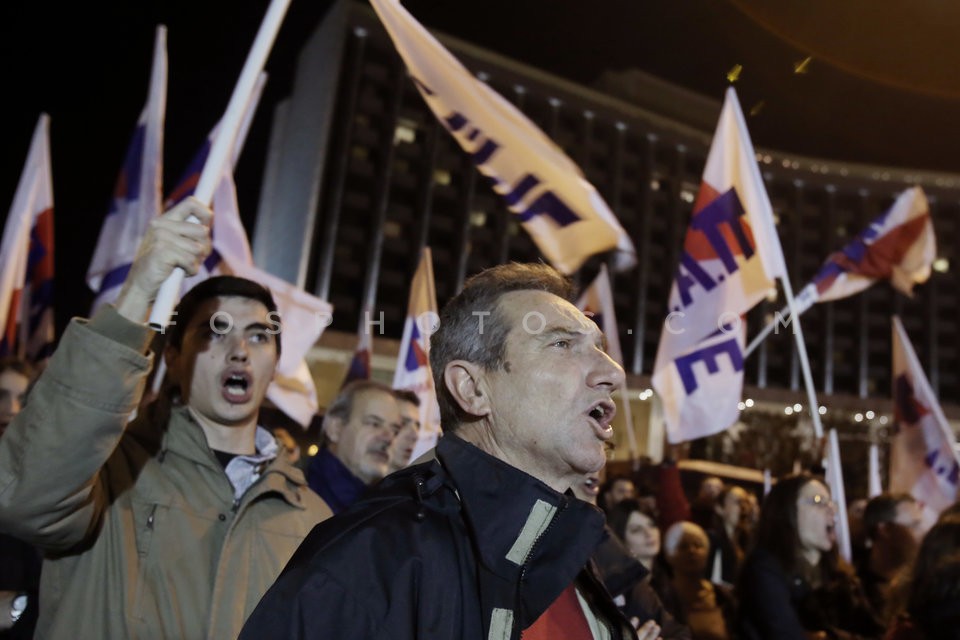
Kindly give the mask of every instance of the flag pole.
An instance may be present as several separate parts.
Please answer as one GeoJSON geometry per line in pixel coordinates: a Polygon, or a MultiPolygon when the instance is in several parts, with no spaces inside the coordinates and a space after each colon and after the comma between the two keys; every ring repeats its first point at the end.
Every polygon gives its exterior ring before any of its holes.
{"type": "MultiPolygon", "coordinates": [[[[194,194],[204,204],[210,204],[224,167],[231,155],[237,133],[243,121],[246,107],[271,49],[289,4],[291,0],[272,0],[259,29],[231,97],[221,124],[221,129],[213,143],[194,194]]],[[[176,268],[162,285],[153,306],[149,320],[150,327],[160,331],[168,325],[185,275],[182,269],[176,268]]]]}
{"type": "MultiPolygon", "coordinates": [[[[830,429],[827,451],[827,478],[835,499],[839,538],[838,542],[841,554],[848,563],[851,559],[851,548],[839,447],[836,430],[830,429]]],[[[788,277],[780,278],[791,314],[791,321],[795,323],[793,332],[800,360],[801,368],[808,399],[809,411],[817,440],[822,441],[824,434],[806,348],[799,317],[797,305],[788,277]]]]}
{"type": "Polygon", "coordinates": [[[745,359],[749,357],[759,346],[774,330],[778,322],[774,321],[766,324],[760,332],[756,335],[745,349],[743,357],[745,359]]]}

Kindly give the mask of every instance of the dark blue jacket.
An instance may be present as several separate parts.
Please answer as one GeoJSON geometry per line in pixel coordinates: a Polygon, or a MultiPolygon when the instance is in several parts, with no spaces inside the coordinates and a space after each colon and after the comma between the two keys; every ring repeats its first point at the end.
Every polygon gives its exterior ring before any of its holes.
{"type": "Polygon", "coordinates": [[[347,511],[315,527],[246,623],[240,639],[368,638],[461,640],[516,639],[573,581],[616,640],[635,637],[588,562],[603,534],[604,518],[598,509],[569,495],[561,495],[534,478],[452,435],[442,438],[436,450],[437,459],[394,473],[347,511]]]}

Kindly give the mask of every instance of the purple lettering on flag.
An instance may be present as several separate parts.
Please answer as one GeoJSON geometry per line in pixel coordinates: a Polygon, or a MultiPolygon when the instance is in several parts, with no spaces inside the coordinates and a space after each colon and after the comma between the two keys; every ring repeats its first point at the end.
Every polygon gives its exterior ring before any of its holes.
{"type": "Polygon", "coordinates": [[[563,227],[580,221],[582,219],[568,207],[560,198],[550,191],[546,191],[534,200],[526,210],[517,214],[520,222],[525,223],[529,221],[534,217],[538,215],[545,215],[554,221],[558,226],[563,227]]]}
{"type": "MultiPolygon", "coordinates": [[[[675,280],[683,309],[692,304],[693,298],[690,292],[693,287],[697,284],[703,287],[705,291],[710,291],[717,285],[713,279],[689,253],[683,250],[677,270],[675,280]]],[[[673,310],[679,311],[680,307],[673,310]]]]}
{"type": "Polygon", "coordinates": [[[509,193],[504,196],[505,201],[508,208],[514,207],[533,188],[541,182],[539,178],[531,174],[527,174],[517,183],[509,193]]]}
{"type": "Polygon", "coordinates": [[[445,118],[442,122],[451,132],[456,132],[465,126],[469,122],[461,113],[454,112],[445,118]]]}
{"type": "Polygon", "coordinates": [[[733,187],[702,209],[691,218],[691,228],[702,232],[724,265],[728,273],[735,273],[739,268],[722,232],[722,226],[726,226],[733,234],[746,260],[754,256],[754,247],[744,232],[739,219],[746,213],[733,187]]]}
{"type": "Polygon", "coordinates": [[[743,370],[743,358],[737,336],[732,336],[729,340],[708,346],[675,359],[676,365],[687,395],[692,394],[698,387],[696,376],[693,369],[694,364],[701,362],[705,364],[709,374],[716,374],[719,370],[718,357],[724,354],[728,355],[735,371],[739,372],[743,370]]]}
{"type": "Polygon", "coordinates": [[[488,139],[482,144],[480,148],[475,151],[471,154],[474,163],[479,166],[485,164],[500,147],[500,145],[494,141],[488,139]]]}

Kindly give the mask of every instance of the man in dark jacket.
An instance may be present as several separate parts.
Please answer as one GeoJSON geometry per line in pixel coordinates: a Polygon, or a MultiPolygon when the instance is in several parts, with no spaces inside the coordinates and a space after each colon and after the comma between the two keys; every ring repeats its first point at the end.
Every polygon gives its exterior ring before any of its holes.
{"type": "Polygon", "coordinates": [[[345,386],[330,405],[323,420],[324,444],[310,463],[307,475],[309,485],[331,508],[336,515],[356,502],[370,485],[380,481],[389,471],[390,452],[393,441],[402,428],[400,409],[394,391],[389,387],[375,380],[354,380],[345,386]]]}
{"type": "Polygon", "coordinates": [[[603,516],[596,508],[576,499],[568,490],[586,474],[597,470],[605,463],[604,442],[612,437],[613,392],[624,378],[621,368],[605,354],[602,333],[569,301],[574,293],[568,281],[548,266],[511,264],[489,269],[472,278],[442,312],[437,332],[432,336],[430,357],[445,433],[432,460],[395,473],[353,507],[313,530],[246,624],[240,638],[428,638],[468,640],[531,638],[631,638],[635,635],[589,566],[589,558],[603,535],[603,516]]]}

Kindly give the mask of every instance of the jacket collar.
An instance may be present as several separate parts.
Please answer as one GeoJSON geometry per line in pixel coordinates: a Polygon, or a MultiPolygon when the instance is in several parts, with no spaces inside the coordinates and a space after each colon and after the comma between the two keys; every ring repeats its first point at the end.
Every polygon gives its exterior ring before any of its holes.
{"type": "MultiPolygon", "coordinates": [[[[167,455],[172,454],[179,456],[194,464],[223,474],[223,469],[210,448],[202,430],[185,406],[170,407],[169,417],[159,445],[158,459],[162,464],[167,455]]],[[[256,497],[272,491],[279,493],[289,504],[298,508],[304,508],[299,491],[306,487],[306,481],[302,471],[289,462],[285,456],[277,455],[265,468],[259,481],[255,484],[242,496],[241,500],[245,503],[256,497]]],[[[142,421],[139,417],[130,428],[142,433],[156,434],[158,429],[146,415],[142,421]]],[[[258,434],[258,449],[264,435],[258,434]]],[[[224,474],[224,481],[229,484],[229,480],[224,474]]]]}
{"type": "Polygon", "coordinates": [[[560,494],[530,475],[488,454],[454,435],[447,435],[440,440],[436,449],[438,459],[452,480],[460,499],[465,518],[473,534],[478,556],[484,568],[516,589],[519,581],[522,611],[516,613],[531,624],[577,576],[589,562],[590,557],[603,535],[604,518],[598,509],[568,494],[560,494]]]}
{"type": "Polygon", "coordinates": [[[311,478],[314,488],[335,513],[339,513],[358,501],[367,489],[366,484],[354,475],[327,447],[322,447],[312,463],[311,478]]]}

